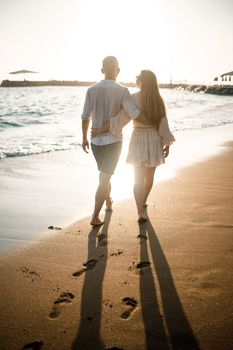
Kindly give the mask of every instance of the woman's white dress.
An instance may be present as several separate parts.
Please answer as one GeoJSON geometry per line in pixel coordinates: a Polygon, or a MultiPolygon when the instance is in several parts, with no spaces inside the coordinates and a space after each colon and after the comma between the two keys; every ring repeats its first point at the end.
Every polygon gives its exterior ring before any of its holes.
{"type": "MultiPolygon", "coordinates": [[[[130,141],[128,153],[127,157],[126,162],[138,166],[156,167],[164,163],[163,148],[165,146],[170,146],[175,140],[174,136],[170,131],[167,118],[163,117],[160,123],[159,129],[157,132],[155,129],[134,120],[133,121],[134,126],[130,141]]],[[[123,110],[117,116],[111,119],[110,124],[110,132],[116,136],[120,136],[123,126],[129,122],[129,118],[123,110]]],[[[139,93],[137,93],[132,95],[132,97],[140,109],[140,104],[139,93]]]]}

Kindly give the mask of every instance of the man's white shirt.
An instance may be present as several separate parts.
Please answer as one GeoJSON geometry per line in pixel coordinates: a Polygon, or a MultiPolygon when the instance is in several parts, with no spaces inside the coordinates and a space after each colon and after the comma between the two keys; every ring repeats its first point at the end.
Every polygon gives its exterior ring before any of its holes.
{"type": "MultiPolygon", "coordinates": [[[[83,120],[92,118],[92,128],[99,128],[106,124],[106,123],[110,121],[110,118],[115,117],[123,108],[130,118],[135,119],[139,116],[140,112],[139,108],[137,106],[133,100],[127,88],[120,85],[114,81],[106,79],[101,81],[88,89],[87,92],[83,112],[81,117],[83,120]]],[[[98,136],[92,139],[91,142],[96,145],[105,145],[117,142],[120,140],[114,136],[109,132],[98,136]]]]}

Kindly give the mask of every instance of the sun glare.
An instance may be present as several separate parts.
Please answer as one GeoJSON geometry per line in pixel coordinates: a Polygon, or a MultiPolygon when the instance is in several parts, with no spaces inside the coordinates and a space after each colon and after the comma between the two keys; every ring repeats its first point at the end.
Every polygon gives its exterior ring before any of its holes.
{"type": "MultiPolygon", "coordinates": [[[[112,184],[112,197],[116,200],[120,200],[128,198],[133,197],[133,190],[134,176],[133,167],[131,164],[127,164],[126,161],[129,143],[133,125],[130,123],[124,128],[123,139],[123,146],[121,156],[114,175],[111,180],[112,184]]],[[[169,161],[169,163],[165,166],[157,167],[155,175],[155,184],[162,181],[167,180],[175,175],[175,164],[173,161],[169,161]]]]}
{"type": "Polygon", "coordinates": [[[120,81],[134,81],[135,77],[139,70],[146,68],[154,70],[158,76],[169,76],[169,72],[167,72],[168,60],[167,47],[166,28],[163,24],[163,12],[160,1],[127,1],[119,0],[117,3],[109,0],[92,1],[88,0],[81,3],[77,14],[73,14],[67,23],[66,34],[67,39],[64,44],[63,52],[66,70],[69,77],[77,75],[79,79],[97,80],[101,77],[100,68],[103,57],[107,55],[115,55],[119,60],[121,71],[119,77],[120,81]]]}
{"type": "Polygon", "coordinates": [[[48,80],[55,79],[68,80],[95,81],[101,79],[100,65],[103,57],[107,55],[114,55],[118,57],[121,70],[119,77],[119,81],[133,81],[137,71],[146,68],[153,70],[156,74],[159,82],[169,82],[172,73],[172,81],[208,81],[220,73],[230,70],[232,65],[232,45],[230,45],[232,29],[232,0],[218,1],[187,0],[77,0],[9,1],[0,1],[0,27],[1,55],[0,78],[12,80],[12,76],[7,73],[22,69],[26,69],[39,72],[36,76],[28,77],[32,80],[48,80]],[[211,56],[211,65],[208,63],[211,56]]]}
{"type": "Polygon", "coordinates": [[[131,165],[126,163],[126,159],[128,150],[129,139],[125,138],[122,151],[121,156],[114,175],[112,178],[112,196],[115,200],[119,200],[129,198],[133,196],[133,178],[134,180],[133,172],[133,168],[131,165]]]}

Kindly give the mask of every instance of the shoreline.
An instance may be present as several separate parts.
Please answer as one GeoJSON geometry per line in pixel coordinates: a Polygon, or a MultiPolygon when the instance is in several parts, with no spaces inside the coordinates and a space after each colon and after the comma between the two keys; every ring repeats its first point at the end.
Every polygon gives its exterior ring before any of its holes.
{"type": "MultiPolygon", "coordinates": [[[[15,159],[10,158],[1,160],[2,165],[0,173],[2,181],[0,192],[2,200],[0,207],[1,214],[0,227],[1,254],[21,246],[27,245],[54,234],[57,230],[49,230],[48,226],[65,227],[79,219],[83,219],[91,214],[95,191],[97,184],[97,172],[95,162],[91,153],[87,156],[81,149],[72,151],[64,151],[19,158],[15,159]],[[87,186],[80,186],[83,182],[87,186]]],[[[173,178],[179,169],[213,156],[224,150],[223,142],[232,140],[233,124],[225,126],[175,133],[177,141],[171,148],[169,157],[164,165],[156,169],[155,186],[162,181],[173,178]],[[198,139],[198,146],[195,140],[198,139]]],[[[132,167],[126,164],[127,142],[125,142],[120,160],[115,174],[112,180],[112,195],[115,202],[134,197],[132,192],[133,174],[132,167]],[[122,175],[124,173],[124,182],[122,175]]]]}
{"type": "MultiPolygon", "coordinates": [[[[233,96],[233,85],[223,84],[215,84],[215,83],[207,85],[207,84],[178,83],[160,83],[159,86],[160,88],[173,89],[184,91],[188,91],[196,93],[203,93],[220,95],[229,96],[233,96]]],[[[84,82],[75,80],[75,81],[58,80],[42,81],[31,81],[27,80],[21,81],[17,81],[3,80],[0,86],[5,88],[16,87],[34,87],[53,86],[57,87],[62,86],[79,86],[88,87],[93,85],[97,82],[84,82]]],[[[122,85],[128,87],[136,87],[136,83],[118,82],[122,85]]]]}
{"type": "Polygon", "coordinates": [[[98,229],[91,230],[88,218],[78,221],[52,237],[38,243],[0,257],[0,269],[3,282],[1,304],[1,323],[0,336],[2,349],[12,350],[21,348],[33,342],[41,345],[41,349],[57,350],[78,349],[108,349],[114,346],[128,350],[143,350],[151,347],[160,349],[181,348],[192,350],[230,350],[232,345],[233,306],[231,300],[233,277],[231,269],[232,263],[233,196],[232,177],[233,165],[231,161],[233,152],[233,141],[224,146],[224,152],[179,170],[176,177],[165,182],[161,182],[152,190],[148,211],[150,221],[140,226],[136,223],[136,210],[133,199],[115,203],[112,215],[107,215],[105,225],[98,229]]]}

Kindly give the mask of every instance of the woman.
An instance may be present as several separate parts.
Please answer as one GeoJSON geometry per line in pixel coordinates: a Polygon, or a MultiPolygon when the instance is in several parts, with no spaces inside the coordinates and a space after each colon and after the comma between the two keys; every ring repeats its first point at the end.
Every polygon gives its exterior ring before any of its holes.
{"type": "MultiPolygon", "coordinates": [[[[126,161],[134,166],[134,195],[138,213],[138,222],[140,223],[147,220],[146,208],[147,206],[147,200],[153,185],[155,171],[156,167],[164,163],[164,158],[166,158],[169,152],[169,147],[175,140],[169,129],[165,106],[164,102],[160,94],[155,74],[149,70],[142,70],[136,81],[139,92],[132,95],[132,97],[144,116],[147,116],[148,124],[143,124],[134,120],[134,128],[132,133],[127,157],[126,161]]],[[[116,137],[121,131],[122,126],[126,124],[129,119],[124,113],[122,113],[111,119],[110,126],[106,124],[103,128],[92,131],[96,135],[102,133],[109,129],[116,137]]]]}

